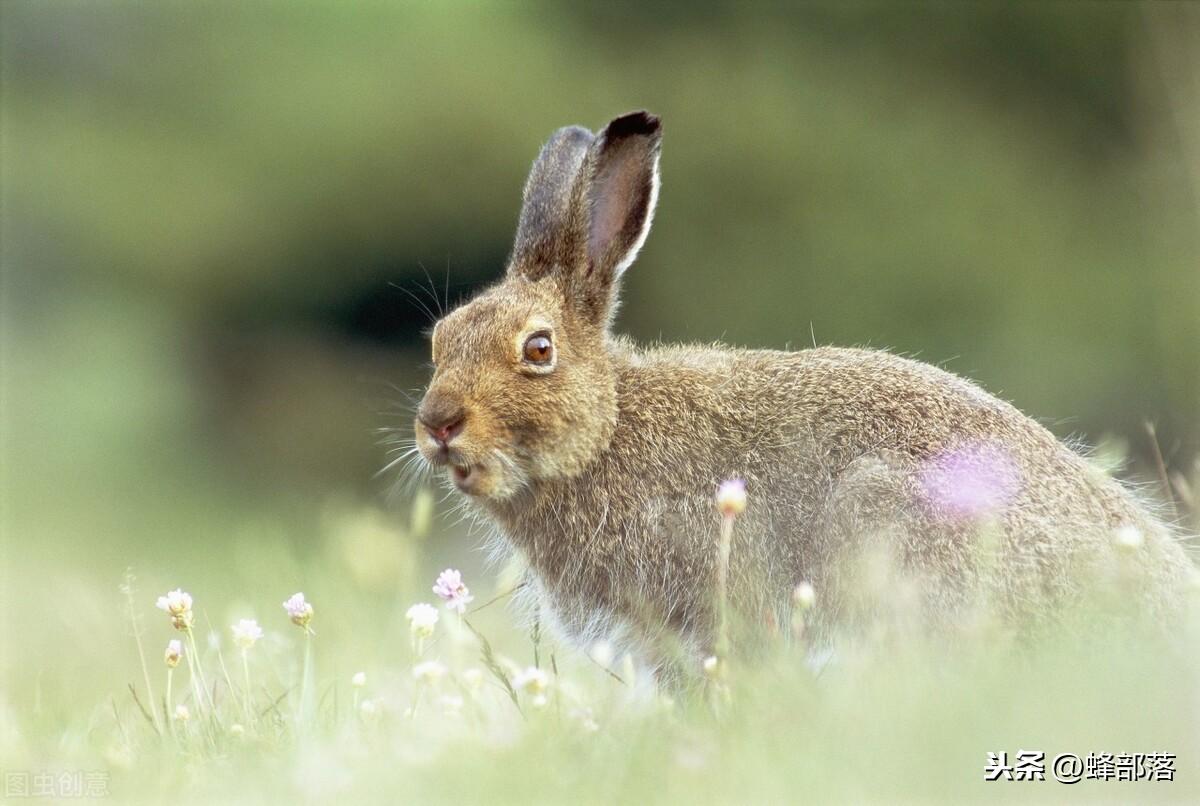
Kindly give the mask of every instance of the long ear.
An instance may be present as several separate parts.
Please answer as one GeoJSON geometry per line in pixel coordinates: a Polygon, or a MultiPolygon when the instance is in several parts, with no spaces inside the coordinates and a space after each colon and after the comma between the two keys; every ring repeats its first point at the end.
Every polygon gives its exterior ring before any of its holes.
{"type": "Polygon", "coordinates": [[[591,148],[576,191],[575,203],[583,205],[586,231],[584,243],[586,262],[575,293],[579,294],[595,321],[606,321],[611,318],[615,305],[617,282],[624,271],[631,265],[649,233],[659,190],[659,160],[661,148],[661,126],[659,118],[644,111],[637,111],[612,120],[599,134],[591,148]]]}
{"type": "Polygon", "coordinates": [[[568,264],[574,256],[578,240],[578,223],[573,216],[572,199],[577,177],[595,137],[589,130],[577,126],[558,129],[544,145],[534,163],[524,189],[523,202],[509,271],[536,280],[558,265],[568,264]]]}

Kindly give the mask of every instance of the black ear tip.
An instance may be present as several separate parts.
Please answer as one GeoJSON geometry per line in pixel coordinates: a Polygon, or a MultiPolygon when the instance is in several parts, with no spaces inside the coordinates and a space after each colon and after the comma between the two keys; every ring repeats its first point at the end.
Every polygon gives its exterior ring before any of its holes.
{"type": "Polygon", "coordinates": [[[607,138],[621,138],[631,136],[655,136],[661,132],[661,118],[644,110],[638,110],[613,119],[605,128],[605,134],[607,138]]]}

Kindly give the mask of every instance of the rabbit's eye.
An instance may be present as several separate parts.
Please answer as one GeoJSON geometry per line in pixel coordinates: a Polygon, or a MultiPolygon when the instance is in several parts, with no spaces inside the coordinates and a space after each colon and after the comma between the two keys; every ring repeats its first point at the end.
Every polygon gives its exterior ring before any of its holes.
{"type": "Polygon", "coordinates": [[[553,346],[548,334],[534,334],[525,341],[523,352],[524,361],[534,364],[543,365],[549,364],[553,356],[553,346]]]}

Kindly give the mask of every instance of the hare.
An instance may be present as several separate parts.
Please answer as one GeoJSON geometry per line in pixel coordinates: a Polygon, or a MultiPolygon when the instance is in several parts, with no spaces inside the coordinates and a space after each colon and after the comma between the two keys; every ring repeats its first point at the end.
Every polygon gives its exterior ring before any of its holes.
{"type": "Polygon", "coordinates": [[[541,150],[527,180],[512,254],[503,280],[436,322],[431,336],[434,372],[416,413],[416,447],[528,563],[530,587],[561,633],[580,644],[602,637],[624,641],[653,663],[665,663],[667,644],[694,656],[712,651],[720,522],[713,496],[723,479],[745,480],[749,507],[736,521],[729,573],[729,600],[748,621],[786,625],[796,584],[811,582],[819,602],[808,620],[828,628],[871,617],[861,591],[871,575],[857,559],[880,550],[932,623],[944,621],[984,600],[1004,614],[1035,614],[1077,595],[1089,569],[1104,568],[1118,553],[1141,570],[1137,596],[1156,612],[1167,613],[1194,570],[1178,539],[1125,490],[1015,408],[943,369],[883,352],[826,347],[790,352],[709,346],[640,346],[611,332],[620,280],[648,236],[659,190],[660,119],[641,110],[612,120],[596,135],[579,126],[557,130],[541,150]]]}

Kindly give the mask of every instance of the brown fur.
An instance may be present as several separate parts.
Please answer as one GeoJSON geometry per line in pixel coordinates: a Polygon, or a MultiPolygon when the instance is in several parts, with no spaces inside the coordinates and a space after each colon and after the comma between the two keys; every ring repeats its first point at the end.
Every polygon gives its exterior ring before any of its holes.
{"type": "Polygon", "coordinates": [[[471,470],[453,477],[530,567],[533,587],[564,632],[578,640],[619,636],[661,661],[664,637],[692,652],[707,652],[711,642],[719,520],[712,497],[722,479],[745,478],[751,503],[735,526],[730,593],[742,613],[787,624],[792,587],[806,579],[819,591],[818,625],[851,624],[882,605],[863,600],[860,558],[880,551],[904,579],[917,583],[923,616],[938,622],[986,601],[1007,614],[1037,614],[1076,595],[1091,571],[1113,558],[1115,529],[1135,526],[1146,539],[1136,551],[1141,599],[1165,614],[1192,566],[1175,538],[1122,488],[1010,405],[942,369],[882,352],[831,348],[786,352],[698,346],[640,347],[609,332],[620,272],[630,263],[649,227],[657,188],[658,120],[643,112],[617,119],[595,138],[581,128],[562,129],[546,146],[532,170],[507,278],[437,323],[432,344],[436,368],[416,424],[418,445],[429,462],[471,470]],[[1010,464],[1014,483],[1002,504],[981,518],[967,517],[931,497],[922,476],[941,455],[983,444],[1010,464]],[[523,340],[534,332],[551,332],[557,358],[551,371],[531,366],[522,357],[523,340]],[[461,432],[441,450],[426,426],[461,419],[461,432]]]}

